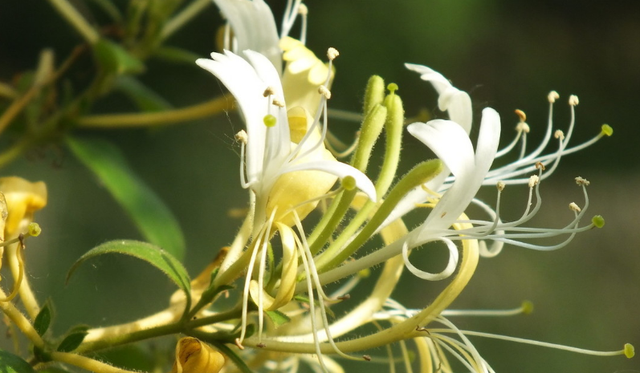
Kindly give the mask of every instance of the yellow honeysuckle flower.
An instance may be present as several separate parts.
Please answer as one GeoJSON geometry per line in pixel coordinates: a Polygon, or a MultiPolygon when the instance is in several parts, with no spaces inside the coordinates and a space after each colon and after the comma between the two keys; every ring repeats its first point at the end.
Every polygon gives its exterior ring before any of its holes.
{"type": "Polygon", "coordinates": [[[217,373],[224,367],[226,360],[223,354],[195,338],[191,337],[186,337],[179,340],[176,346],[176,355],[174,364],[171,373],[217,373]]]}
{"type": "Polygon", "coordinates": [[[6,219],[4,232],[6,239],[18,233],[21,228],[24,229],[31,222],[34,212],[41,209],[47,205],[47,191],[46,186],[43,181],[35,182],[31,182],[19,177],[12,176],[0,178],[0,192],[2,192],[6,201],[8,215],[6,219]]]}

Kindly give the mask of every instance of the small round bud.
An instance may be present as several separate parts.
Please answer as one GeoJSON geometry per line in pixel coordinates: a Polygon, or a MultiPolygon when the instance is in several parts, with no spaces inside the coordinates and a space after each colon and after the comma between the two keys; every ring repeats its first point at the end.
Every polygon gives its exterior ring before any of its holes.
{"type": "Polygon", "coordinates": [[[605,223],[605,219],[600,215],[597,215],[592,218],[592,223],[595,227],[600,228],[604,227],[605,223]]]}
{"type": "Polygon", "coordinates": [[[554,103],[560,97],[558,93],[555,91],[551,91],[548,95],[548,99],[549,103],[554,103]]]}
{"type": "Polygon", "coordinates": [[[327,100],[331,98],[331,94],[330,90],[323,85],[322,85],[318,88],[318,92],[323,95],[324,95],[327,100]]]}
{"type": "Polygon", "coordinates": [[[575,95],[571,95],[569,98],[569,105],[573,106],[577,106],[579,104],[579,100],[577,96],[575,95]]]}
{"type": "Polygon", "coordinates": [[[601,133],[604,135],[608,136],[612,136],[613,134],[613,129],[610,125],[606,124],[603,124],[601,128],[601,133]]]}
{"type": "Polygon", "coordinates": [[[634,357],[635,355],[635,349],[633,345],[629,343],[626,343],[624,346],[624,355],[629,359],[634,357]]]}
{"type": "Polygon", "coordinates": [[[42,231],[38,223],[32,222],[28,224],[28,234],[33,237],[36,237],[40,235],[42,231]]]}
{"type": "Polygon", "coordinates": [[[532,175],[529,179],[528,185],[531,189],[532,188],[537,185],[538,185],[539,181],[539,177],[536,175],[532,175]]]}
{"type": "Polygon", "coordinates": [[[516,108],[515,113],[519,118],[521,122],[525,122],[526,120],[526,115],[524,111],[517,109],[516,108]]]}
{"type": "Polygon", "coordinates": [[[586,179],[579,176],[575,178],[577,185],[582,186],[589,186],[591,182],[586,179]]]}
{"type": "Polygon", "coordinates": [[[398,85],[395,83],[391,83],[387,85],[387,90],[391,92],[392,94],[399,89],[398,85]]]}
{"type": "Polygon", "coordinates": [[[263,119],[265,126],[269,127],[273,127],[276,125],[277,121],[276,117],[270,114],[267,114],[263,119]]]}
{"type": "Polygon", "coordinates": [[[522,307],[522,313],[526,315],[528,315],[532,313],[534,309],[534,306],[532,302],[530,301],[524,301],[522,304],[521,309],[522,307]]]}
{"type": "Polygon", "coordinates": [[[338,54],[340,54],[338,50],[332,47],[329,47],[327,51],[327,55],[328,59],[332,61],[340,55],[338,54]]]}
{"type": "Polygon", "coordinates": [[[573,202],[569,204],[569,209],[575,212],[580,212],[581,210],[581,208],[575,203],[573,202]]]}
{"type": "Polygon", "coordinates": [[[502,192],[505,188],[506,186],[504,182],[502,181],[498,181],[498,184],[497,182],[496,186],[499,192],[502,192]]]}

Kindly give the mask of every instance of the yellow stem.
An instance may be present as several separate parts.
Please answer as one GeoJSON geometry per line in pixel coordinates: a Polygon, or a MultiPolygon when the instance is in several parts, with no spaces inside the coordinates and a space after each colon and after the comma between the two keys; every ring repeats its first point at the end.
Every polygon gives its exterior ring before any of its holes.
{"type": "Polygon", "coordinates": [[[144,127],[165,124],[171,124],[181,122],[185,122],[217,114],[231,109],[234,102],[226,97],[222,96],[203,103],[179,109],[160,112],[146,113],[119,114],[92,115],[79,118],[77,123],[79,127],[96,128],[115,128],[144,127]]]}
{"type": "MultiPolygon", "coordinates": [[[[0,308],[5,314],[25,335],[35,346],[40,348],[44,347],[44,342],[33,327],[27,318],[15,307],[13,303],[9,302],[0,302],[0,308]]],[[[6,297],[5,293],[0,288],[0,297],[6,297]]]]}
{"type": "Polygon", "coordinates": [[[18,270],[19,270],[17,278],[15,280],[13,289],[11,293],[5,298],[0,299],[0,302],[10,302],[18,294],[22,284],[24,276],[24,264],[21,251],[16,249],[16,255],[18,263],[18,270]]]}
{"type": "MultiPolygon", "coordinates": [[[[19,286],[19,291],[20,297],[27,313],[33,321],[41,309],[31,288],[27,278],[22,276],[22,272],[25,270],[24,265],[20,260],[18,250],[20,250],[20,244],[9,245],[7,249],[7,259],[14,279],[14,283],[19,286]]],[[[22,232],[22,229],[18,230],[22,232]]]]}
{"type": "Polygon", "coordinates": [[[76,366],[91,372],[100,373],[137,373],[135,372],[115,367],[99,361],[83,356],[71,353],[57,352],[52,352],[51,357],[53,360],[76,366]]]}

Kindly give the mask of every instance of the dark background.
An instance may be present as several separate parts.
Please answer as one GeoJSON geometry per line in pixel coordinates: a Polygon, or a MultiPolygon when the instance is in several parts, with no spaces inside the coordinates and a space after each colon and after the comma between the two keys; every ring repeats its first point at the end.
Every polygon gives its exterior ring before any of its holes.
{"type": "MultiPolygon", "coordinates": [[[[509,318],[453,318],[461,329],[477,330],[602,350],[620,349],[626,341],[640,346],[640,266],[638,217],[638,130],[637,114],[640,80],[640,6],[637,2],[529,1],[415,1],[309,1],[308,46],[320,56],[331,45],[340,51],[330,107],[358,112],[366,79],[374,73],[398,84],[408,115],[437,107],[432,87],[402,67],[405,62],[424,64],[442,72],[456,87],[470,92],[477,117],[486,105],[501,112],[504,144],[510,141],[517,119],[512,110],[525,110],[532,132],[528,142],[534,147],[542,136],[548,112],[547,93],[555,89],[562,95],[555,107],[554,124],[563,130],[569,122],[568,96],[575,93],[580,98],[574,144],[595,136],[604,122],[613,126],[615,134],[584,151],[565,158],[555,176],[543,183],[544,209],[531,224],[561,228],[572,218],[566,206],[573,200],[582,206],[582,196],[572,179],[579,175],[590,179],[591,215],[602,214],[607,222],[605,229],[580,234],[567,248],[547,254],[508,246],[498,258],[481,260],[476,276],[453,307],[479,309],[514,308],[527,298],[535,303],[534,314],[509,318]]],[[[118,238],[141,238],[126,215],[94,178],[63,147],[53,144],[18,160],[2,172],[48,183],[50,205],[37,217],[45,232],[29,246],[27,254],[31,279],[41,300],[52,296],[59,314],[55,329],[59,334],[76,322],[101,325],[128,321],[163,308],[173,287],[156,271],[127,258],[102,258],[80,271],[66,288],[63,275],[76,258],[99,243],[118,238]]],[[[238,154],[232,136],[243,126],[239,118],[233,114],[155,129],[81,131],[77,133],[108,138],[124,151],[134,169],[165,200],[182,225],[189,246],[185,265],[194,275],[220,248],[230,242],[241,221],[226,217],[228,209],[245,207],[247,196],[238,183],[238,154]]],[[[0,0],[0,79],[8,81],[22,70],[35,68],[40,49],[54,48],[59,62],[81,39],[44,0],[0,0]]],[[[640,372],[639,362],[621,357],[595,357],[473,337],[475,345],[497,372],[640,372]]],[[[220,94],[223,88],[206,72],[194,66],[174,65],[151,59],[142,80],[177,107],[195,104],[220,94]]],[[[205,56],[215,48],[214,35],[222,20],[212,5],[167,42],[205,56]]],[[[423,307],[433,299],[435,285],[405,276],[396,298],[410,307],[423,307]]],[[[406,136],[403,170],[430,155],[420,143],[406,136]]],[[[526,192],[523,188],[508,188],[506,218],[516,218],[525,204],[526,192]]],[[[133,106],[117,95],[101,101],[97,112],[130,112],[133,106]]],[[[356,123],[333,121],[330,128],[347,140],[357,128],[356,123]]],[[[278,24],[285,5],[271,1],[278,24]]],[[[87,2],[98,24],[105,19],[87,2]]],[[[488,189],[485,199],[493,200],[493,191],[488,189]]]]}

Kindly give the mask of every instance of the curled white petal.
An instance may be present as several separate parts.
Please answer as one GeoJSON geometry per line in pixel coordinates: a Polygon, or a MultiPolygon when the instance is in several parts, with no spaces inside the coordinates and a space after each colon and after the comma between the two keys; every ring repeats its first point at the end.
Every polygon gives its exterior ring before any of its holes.
{"type": "Polygon", "coordinates": [[[439,240],[445,243],[449,252],[449,259],[447,265],[444,270],[438,273],[432,273],[421,270],[413,265],[409,260],[408,256],[409,246],[406,242],[403,244],[402,253],[404,263],[407,269],[416,276],[422,279],[432,281],[437,281],[445,279],[452,275],[456,268],[459,258],[458,248],[452,241],[446,238],[440,238],[439,240]]]}

